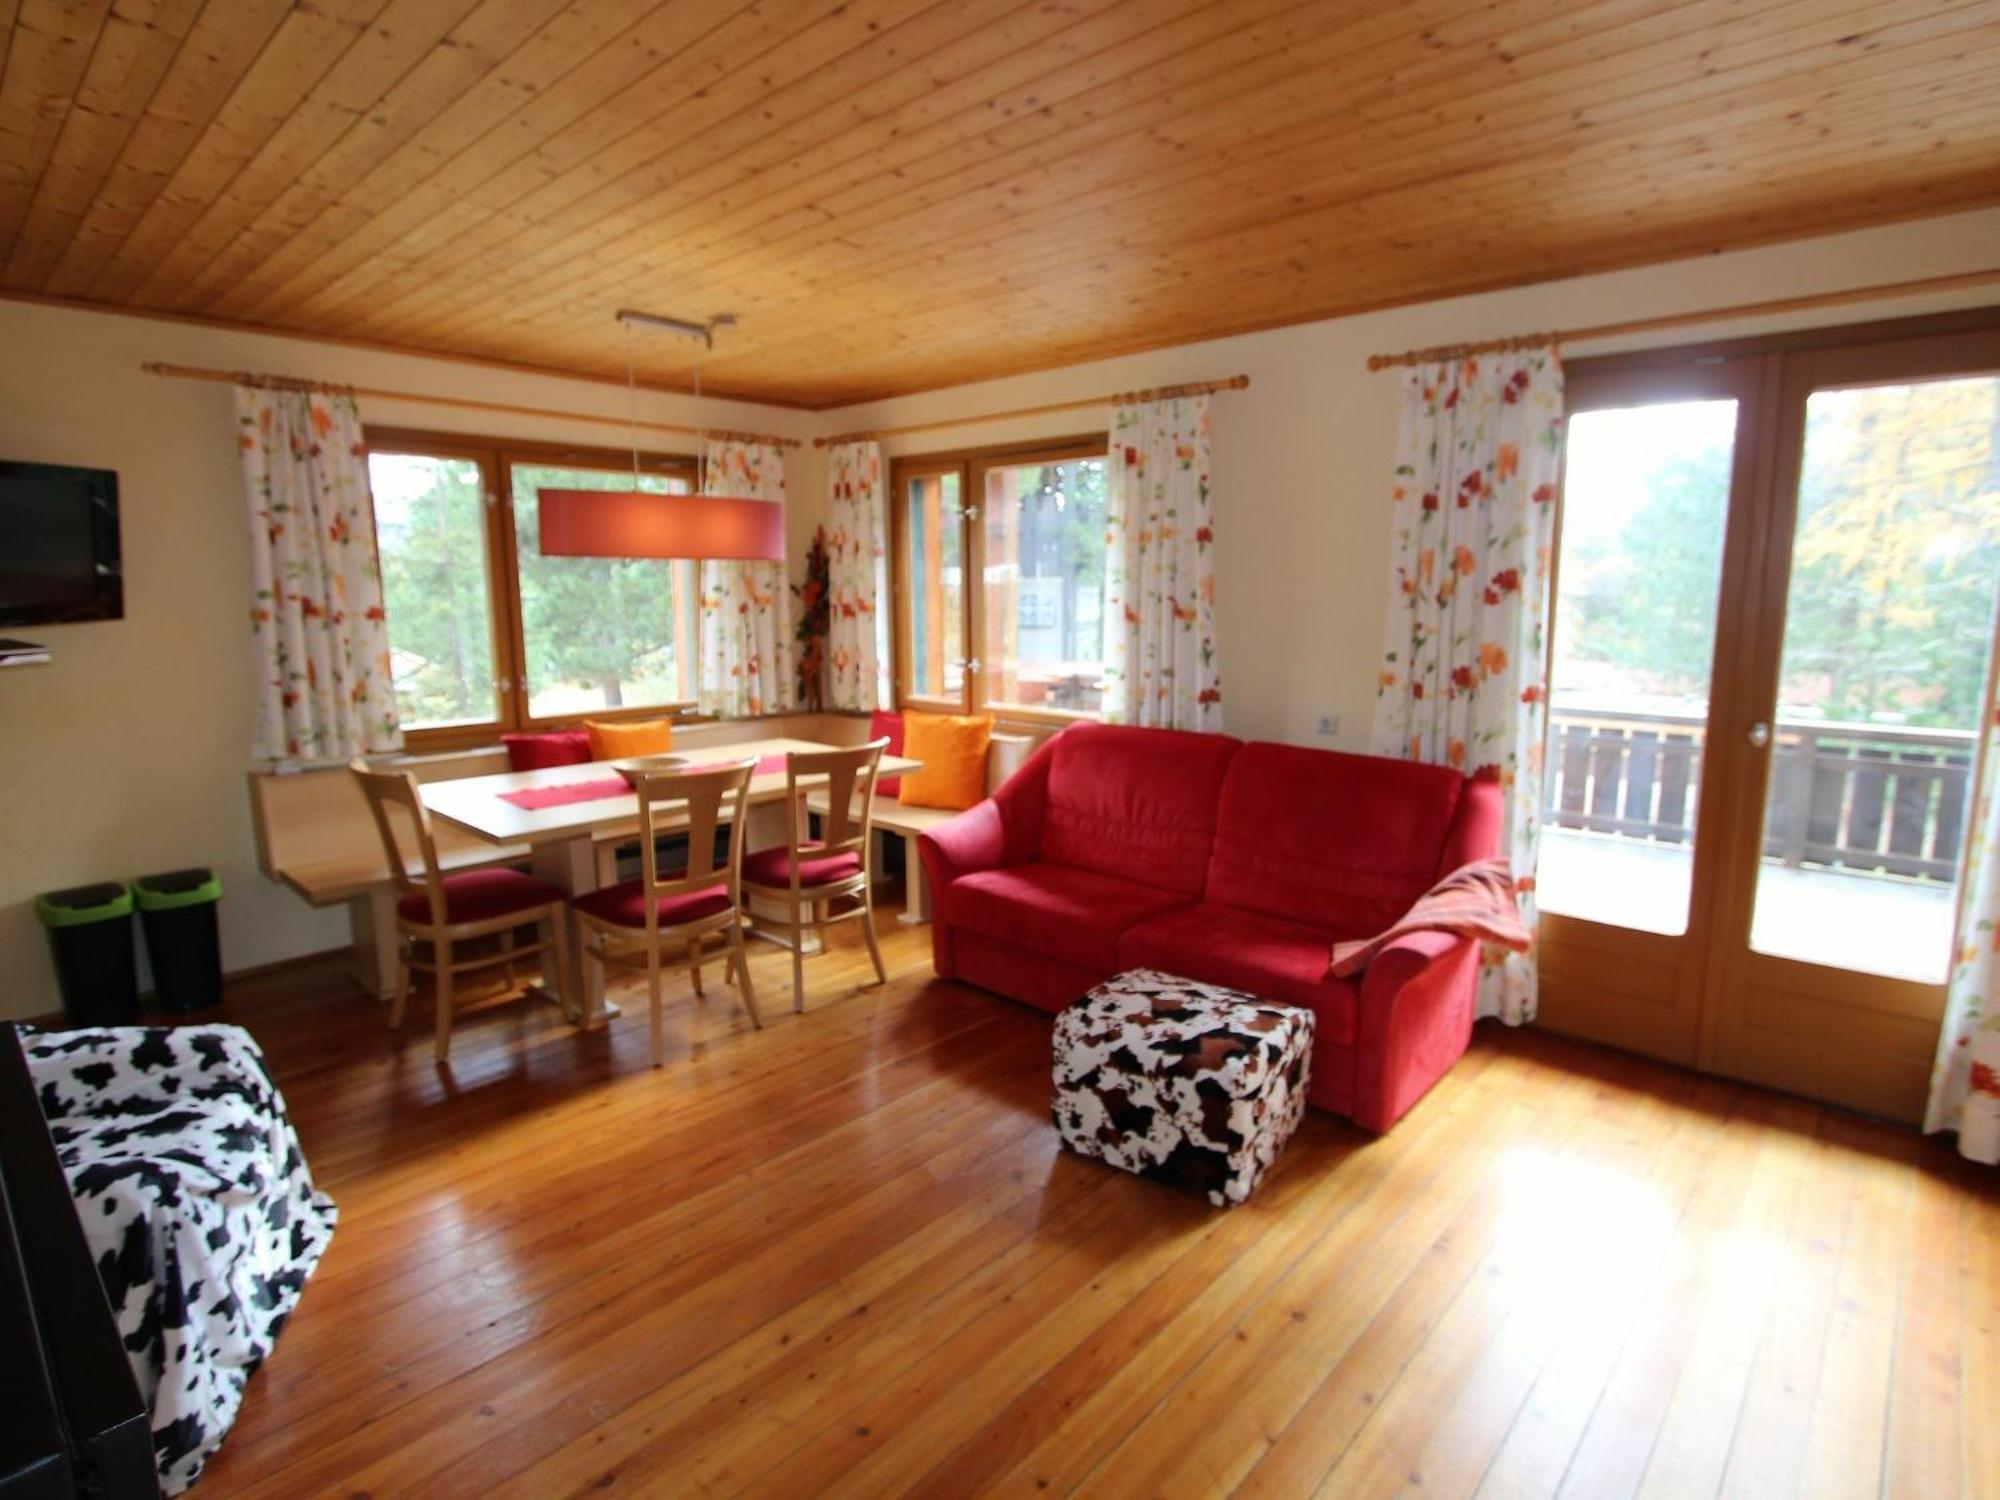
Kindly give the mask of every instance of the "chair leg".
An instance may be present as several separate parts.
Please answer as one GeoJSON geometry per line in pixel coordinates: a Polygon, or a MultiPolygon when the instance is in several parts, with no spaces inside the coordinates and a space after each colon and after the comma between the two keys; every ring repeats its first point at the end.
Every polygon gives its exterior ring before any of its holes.
{"type": "Polygon", "coordinates": [[[746,946],[742,925],[739,920],[731,922],[730,929],[732,949],[730,961],[740,977],[739,985],[744,1003],[755,1028],[762,1029],[763,1025],[757,1003],[754,988],[748,972],[746,946]]]}
{"type": "Polygon", "coordinates": [[[700,998],[705,998],[702,970],[702,962],[705,943],[705,933],[697,933],[689,941],[690,968],[695,995],[700,998]]]}
{"type": "Polygon", "coordinates": [[[865,886],[861,893],[862,905],[861,923],[869,952],[879,983],[886,984],[886,971],[879,949],[875,927],[871,894],[865,886]]]}
{"type": "Polygon", "coordinates": [[[448,1063],[449,1057],[454,996],[454,975],[452,967],[452,944],[448,941],[433,944],[435,966],[436,1026],[434,1049],[435,1059],[440,1064],[448,1063]]]}
{"type": "Polygon", "coordinates": [[[800,905],[794,903],[789,910],[790,925],[788,930],[792,959],[794,1002],[795,1013],[804,1013],[803,967],[803,943],[805,939],[804,913],[800,905]]]}
{"type": "Polygon", "coordinates": [[[516,943],[516,929],[508,928],[499,933],[499,945],[503,954],[507,955],[503,966],[504,982],[506,990],[511,990],[515,987],[516,975],[515,963],[512,956],[516,943]]]}
{"type": "Polygon", "coordinates": [[[550,907],[547,917],[556,972],[557,997],[566,1019],[575,1022],[581,1019],[573,988],[571,953],[570,915],[566,905],[550,907]]]}
{"type": "Polygon", "coordinates": [[[657,947],[649,945],[647,953],[647,971],[649,991],[650,1030],[653,1066],[657,1068],[664,1065],[664,1030],[662,1006],[662,991],[659,953],[657,947]]]}
{"type": "Polygon", "coordinates": [[[411,939],[399,933],[396,960],[396,987],[392,998],[388,1021],[389,1030],[400,1031],[404,1023],[408,998],[412,987],[413,972],[411,965],[411,939]]]}

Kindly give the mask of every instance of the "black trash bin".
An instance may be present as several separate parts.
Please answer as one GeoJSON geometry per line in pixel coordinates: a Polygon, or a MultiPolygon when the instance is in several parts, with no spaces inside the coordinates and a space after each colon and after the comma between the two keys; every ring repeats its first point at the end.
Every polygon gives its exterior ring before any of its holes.
{"type": "Polygon", "coordinates": [[[221,1000],[222,974],[216,906],[221,894],[221,884],[211,870],[199,867],[139,877],[132,885],[159,1002],[170,1012],[186,1012],[210,1007],[221,1000]]]}
{"type": "Polygon", "coordinates": [[[125,1025],[137,1020],[138,1002],[131,892],[123,883],[110,882],[45,893],[35,899],[36,914],[48,932],[65,1014],[72,1024],[83,1026],[125,1025]]]}

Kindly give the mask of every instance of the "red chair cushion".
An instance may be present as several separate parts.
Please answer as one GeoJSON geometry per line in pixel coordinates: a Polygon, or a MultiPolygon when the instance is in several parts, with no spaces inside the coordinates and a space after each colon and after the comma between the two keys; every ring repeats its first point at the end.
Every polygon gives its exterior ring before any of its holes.
{"type": "Polygon", "coordinates": [[[590,739],[586,730],[539,733],[514,733],[501,735],[511,771],[518,772],[589,763],[592,759],[590,739]]]}
{"type": "Polygon", "coordinates": [[[1317,1017],[1317,1039],[1320,1044],[1354,1045],[1359,997],[1357,982],[1331,976],[1331,935],[1323,929],[1226,906],[1206,903],[1162,916],[1126,930],[1116,946],[1118,968],[1153,968],[1243,990],[1268,1000],[1312,1008],[1317,1017]]]}
{"type": "MultiPolygon", "coordinates": [[[[902,714],[878,709],[872,712],[868,736],[870,741],[886,736],[889,742],[884,755],[897,756],[902,754],[904,747],[904,726],[902,714]]],[[[896,798],[900,793],[902,778],[898,776],[878,777],[876,788],[878,797],[896,798]]]]}
{"type": "MultiPolygon", "coordinates": [[[[826,885],[853,878],[861,874],[862,862],[858,851],[848,851],[828,857],[812,858],[811,852],[817,845],[803,845],[800,866],[800,883],[802,888],[826,885]]],[[[776,846],[745,855],[741,878],[761,886],[788,888],[791,880],[789,848],[776,846]]]]}
{"type": "Polygon", "coordinates": [[[1242,742],[1223,735],[1078,724],[1053,741],[1040,839],[1041,859],[1174,892],[1189,901],[1201,898],[1214,842],[1218,797],[1226,771],[1242,742]]]}
{"type": "Polygon", "coordinates": [[[1231,764],[1222,786],[1205,900],[1222,905],[1261,912],[1326,929],[1337,938],[1369,937],[1396,921],[1436,880],[1441,854],[1466,782],[1462,775],[1447,767],[1259,742],[1245,745],[1231,764]]]}
{"type": "MultiPolygon", "coordinates": [[[[510,869],[498,868],[459,872],[442,876],[448,925],[476,922],[565,901],[565,893],[555,885],[510,869]]],[[[405,895],[398,901],[398,915],[407,921],[428,925],[432,917],[428,892],[420,889],[405,895]]]]}
{"type": "MultiPolygon", "coordinates": [[[[632,879],[575,898],[574,904],[579,911],[603,921],[626,927],[643,928],[646,922],[644,883],[642,879],[632,879]]],[[[656,904],[659,926],[668,927],[689,923],[727,910],[731,905],[726,885],[659,898],[656,904]]],[[[670,881],[679,878],[683,872],[663,873],[661,879],[670,881]]]]}
{"type": "Polygon", "coordinates": [[[1119,937],[1125,929],[1187,903],[1177,894],[1064,865],[1038,863],[1003,867],[962,876],[948,886],[942,898],[949,920],[982,935],[1019,944],[1022,948],[1092,970],[1107,971],[1114,965],[1119,937]]]}

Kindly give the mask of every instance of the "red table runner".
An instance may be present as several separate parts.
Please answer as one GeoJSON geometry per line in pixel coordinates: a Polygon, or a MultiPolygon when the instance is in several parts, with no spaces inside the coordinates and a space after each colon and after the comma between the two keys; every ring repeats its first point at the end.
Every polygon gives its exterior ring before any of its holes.
{"type": "MultiPolygon", "coordinates": [[[[614,776],[517,789],[496,794],[503,800],[524,810],[537,810],[595,800],[605,800],[631,794],[632,789],[622,776],[614,776]]],[[[772,774],[784,770],[787,756],[780,754],[763,757],[757,763],[754,775],[772,774]]],[[[679,769],[690,772],[713,769],[731,764],[726,760],[687,765],[679,769]]]]}
{"type": "Polygon", "coordinates": [[[498,793],[500,799],[525,810],[538,810],[585,801],[602,800],[630,794],[632,789],[621,776],[614,775],[609,777],[524,788],[498,793]]]}

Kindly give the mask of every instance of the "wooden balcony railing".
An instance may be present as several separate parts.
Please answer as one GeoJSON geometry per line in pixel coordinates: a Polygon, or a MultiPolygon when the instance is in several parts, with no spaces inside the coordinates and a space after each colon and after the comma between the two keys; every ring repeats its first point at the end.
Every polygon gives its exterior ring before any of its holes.
{"type": "MultiPolygon", "coordinates": [[[[1780,721],[1774,735],[1764,855],[1791,864],[1948,881],[1955,877],[1975,748],[1973,731],[1899,728],[1819,721],[1780,721]]],[[[1580,829],[1666,844],[1690,842],[1696,816],[1705,721],[1692,715],[1606,711],[1552,707],[1544,826],[1580,829]]]]}

